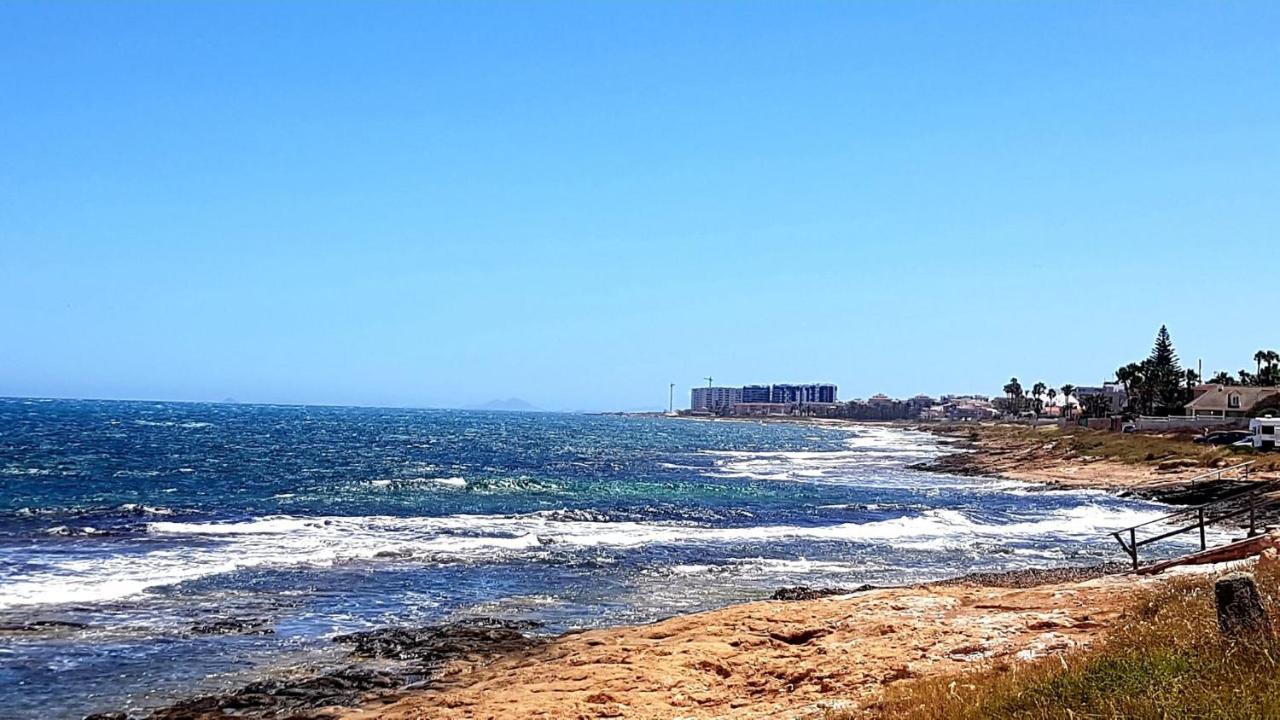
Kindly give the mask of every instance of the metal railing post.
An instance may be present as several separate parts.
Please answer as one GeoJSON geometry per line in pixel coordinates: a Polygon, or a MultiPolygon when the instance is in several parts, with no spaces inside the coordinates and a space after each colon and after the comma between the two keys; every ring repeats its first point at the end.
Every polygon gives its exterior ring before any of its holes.
{"type": "MultiPolygon", "coordinates": [[[[1275,505],[1280,498],[1268,496],[1259,501],[1260,496],[1280,489],[1280,479],[1266,479],[1251,488],[1247,482],[1244,487],[1232,490],[1210,502],[1176,511],[1165,516],[1111,533],[1130,557],[1134,571],[1139,569],[1138,547],[1195,530],[1199,531],[1200,551],[1207,551],[1207,525],[1239,517],[1247,513],[1249,518],[1249,538],[1258,535],[1258,506],[1269,507],[1275,505]],[[1170,530],[1155,526],[1153,535],[1139,543],[1136,534],[1136,529],[1189,516],[1193,511],[1196,517],[1195,521],[1170,530]],[[1216,513],[1205,511],[1213,508],[1220,508],[1216,513]],[[1127,530],[1128,543],[1123,537],[1127,530]]],[[[1228,470],[1237,472],[1241,478],[1249,478],[1254,461],[1249,461],[1232,467],[1208,472],[1193,480],[1212,478],[1225,481],[1225,474],[1228,470]]]]}
{"type": "Polygon", "coordinates": [[[1249,527],[1248,536],[1252,537],[1256,535],[1256,511],[1257,493],[1251,493],[1249,500],[1249,527]]]}

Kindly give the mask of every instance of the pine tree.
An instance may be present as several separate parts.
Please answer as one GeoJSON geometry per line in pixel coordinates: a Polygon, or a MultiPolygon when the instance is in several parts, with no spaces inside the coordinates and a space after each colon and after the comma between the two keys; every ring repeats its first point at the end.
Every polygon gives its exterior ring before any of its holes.
{"type": "Polygon", "coordinates": [[[1162,325],[1157,335],[1151,354],[1146,363],[1149,375],[1147,379],[1156,411],[1161,414],[1168,414],[1179,410],[1185,402],[1185,393],[1183,386],[1185,378],[1166,326],[1162,325]]]}

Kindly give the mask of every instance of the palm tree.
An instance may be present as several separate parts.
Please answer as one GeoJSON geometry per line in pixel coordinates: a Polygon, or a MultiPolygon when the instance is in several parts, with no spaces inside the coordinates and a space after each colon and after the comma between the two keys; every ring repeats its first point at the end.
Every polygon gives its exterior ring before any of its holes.
{"type": "Polygon", "coordinates": [[[1256,373],[1261,375],[1262,363],[1268,359],[1267,351],[1263,350],[1259,350],[1254,354],[1253,358],[1256,364],[1256,373]]]}
{"type": "Polygon", "coordinates": [[[1274,385],[1280,382],[1280,354],[1273,350],[1268,350],[1263,352],[1263,361],[1265,365],[1259,370],[1258,381],[1258,385],[1274,385]]]}
{"type": "Polygon", "coordinates": [[[1135,395],[1142,378],[1142,366],[1138,363],[1130,363],[1117,369],[1115,374],[1118,381],[1123,385],[1126,395],[1131,398],[1135,395]]]}
{"type": "Polygon", "coordinates": [[[1047,395],[1049,399],[1049,404],[1052,405],[1054,404],[1054,400],[1058,392],[1055,388],[1051,387],[1047,389],[1047,395]]]}
{"type": "Polygon", "coordinates": [[[1210,383],[1219,384],[1227,386],[1233,386],[1238,384],[1237,379],[1226,371],[1218,371],[1215,375],[1211,377],[1209,381],[1210,383]]]}
{"type": "Polygon", "coordinates": [[[1014,377],[1005,385],[1003,389],[1009,399],[1011,411],[1016,413],[1020,408],[1021,404],[1020,400],[1023,395],[1023,390],[1018,378],[1014,377]]]}
{"type": "Polygon", "coordinates": [[[1075,391],[1075,386],[1071,384],[1064,384],[1061,388],[1061,392],[1064,398],[1063,403],[1064,412],[1065,411],[1069,412],[1070,408],[1070,399],[1075,391]]]}
{"type": "Polygon", "coordinates": [[[1047,385],[1042,381],[1034,383],[1032,391],[1032,402],[1035,408],[1036,413],[1039,414],[1043,408],[1043,400],[1041,399],[1045,392],[1047,385]]]}

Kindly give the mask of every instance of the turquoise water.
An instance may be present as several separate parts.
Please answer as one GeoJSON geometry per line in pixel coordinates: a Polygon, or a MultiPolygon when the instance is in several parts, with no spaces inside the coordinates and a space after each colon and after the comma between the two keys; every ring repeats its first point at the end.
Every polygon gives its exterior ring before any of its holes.
{"type": "Polygon", "coordinates": [[[390,624],[421,624],[473,614],[540,621],[546,631],[635,622],[767,596],[777,585],[894,584],[969,572],[1120,559],[1107,531],[1157,516],[1161,507],[1093,492],[1041,492],[1023,484],[929,473],[909,468],[948,450],[924,433],[870,426],[842,430],[796,425],[555,414],[515,414],[420,410],[6,399],[0,410],[0,624],[76,623],[0,635],[0,688],[23,689],[6,706],[18,718],[79,717],[87,712],[150,707],[199,691],[235,685],[266,669],[327,656],[331,634],[390,624]],[[257,634],[210,635],[200,627],[232,620],[257,634]]]}

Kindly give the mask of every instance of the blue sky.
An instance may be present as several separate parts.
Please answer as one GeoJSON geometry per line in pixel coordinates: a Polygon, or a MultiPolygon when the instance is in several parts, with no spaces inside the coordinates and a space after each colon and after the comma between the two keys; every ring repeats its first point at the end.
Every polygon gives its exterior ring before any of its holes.
{"type": "Polygon", "coordinates": [[[1275,323],[1250,309],[1274,299],[1271,272],[1280,222],[1280,3],[1248,3],[726,3],[0,3],[0,395],[456,406],[516,395],[547,409],[662,408],[672,381],[682,397],[708,373],[723,382],[837,381],[842,397],[998,390],[1007,378],[1091,384],[1147,352],[1158,325],[1167,322],[1185,362],[1203,357],[1207,370],[1248,368],[1256,348],[1280,346],[1275,323]]]}

